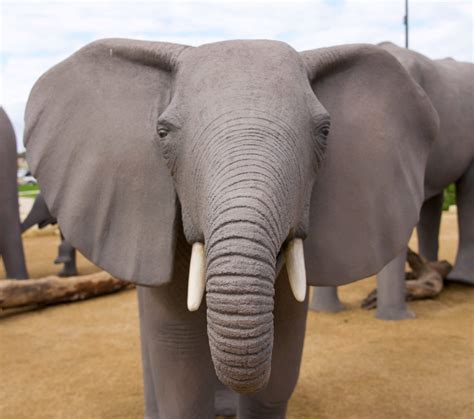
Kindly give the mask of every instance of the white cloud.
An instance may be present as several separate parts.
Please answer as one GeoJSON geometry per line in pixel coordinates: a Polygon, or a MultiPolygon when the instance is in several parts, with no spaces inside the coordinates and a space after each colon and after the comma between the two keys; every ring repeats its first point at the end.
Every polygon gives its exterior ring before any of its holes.
{"type": "MultiPolygon", "coordinates": [[[[19,140],[22,134],[24,107],[31,87],[43,72],[87,43],[99,38],[118,37],[158,40],[194,45],[226,39],[245,38],[281,39],[299,50],[340,44],[361,42],[374,43],[390,40],[400,45],[405,41],[402,20],[404,13],[404,0],[372,1],[365,0],[307,1],[244,0],[224,2],[215,0],[195,1],[168,1],[142,0],[138,2],[110,0],[78,0],[69,2],[62,0],[3,1],[2,20],[2,61],[1,76],[3,88],[0,92],[0,101],[12,118],[19,140]]],[[[433,58],[448,56],[471,62],[473,53],[472,38],[473,10],[471,1],[456,1],[410,0],[410,47],[433,58]]]]}

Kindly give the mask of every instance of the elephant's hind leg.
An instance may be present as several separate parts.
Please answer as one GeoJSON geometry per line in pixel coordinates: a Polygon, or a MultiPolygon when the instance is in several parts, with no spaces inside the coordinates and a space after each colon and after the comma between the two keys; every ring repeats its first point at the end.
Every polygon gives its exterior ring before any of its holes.
{"type": "Polygon", "coordinates": [[[439,238],[439,234],[442,210],[443,198],[443,193],[434,196],[424,202],[420,214],[420,220],[417,226],[418,246],[420,255],[428,259],[433,261],[438,259],[439,238]]]}
{"type": "Polygon", "coordinates": [[[64,263],[63,267],[57,275],[61,277],[65,277],[74,276],[78,274],[76,260],[76,251],[74,247],[67,241],[63,237],[61,232],[62,241],[58,248],[58,256],[54,262],[56,264],[64,263]]]}
{"type": "Polygon", "coordinates": [[[76,250],[65,238],[60,230],[61,242],[58,248],[58,255],[54,262],[56,264],[64,263],[64,265],[58,274],[58,276],[63,277],[74,276],[78,274],[76,262],[76,250]]]}
{"type": "Polygon", "coordinates": [[[462,282],[474,285],[474,162],[472,162],[468,170],[456,184],[456,193],[458,212],[459,243],[456,261],[453,269],[448,276],[448,280],[462,282]]]}

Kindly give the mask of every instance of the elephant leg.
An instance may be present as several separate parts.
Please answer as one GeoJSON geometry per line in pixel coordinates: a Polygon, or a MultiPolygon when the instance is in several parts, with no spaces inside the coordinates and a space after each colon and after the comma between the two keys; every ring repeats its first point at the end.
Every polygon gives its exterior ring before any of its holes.
{"type": "Polygon", "coordinates": [[[153,380],[153,375],[151,369],[150,356],[147,344],[146,333],[144,329],[144,312],[143,297],[141,296],[143,288],[138,285],[137,290],[140,325],[141,352],[144,388],[145,414],[145,419],[155,419],[159,418],[158,407],[155,396],[155,386],[153,380]]]}
{"type": "Polygon", "coordinates": [[[74,276],[78,274],[76,262],[76,251],[74,247],[67,242],[68,241],[63,240],[58,249],[58,257],[55,261],[55,263],[62,263],[58,260],[61,254],[63,257],[62,259],[64,264],[63,267],[58,274],[61,277],[65,277],[74,276]]]}
{"type": "Polygon", "coordinates": [[[456,184],[456,196],[458,211],[459,244],[455,264],[452,271],[448,274],[448,280],[453,281],[462,282],[474,285],[474,161],[467,171],[456,184]]]}
{"type": "Polygon", "coordinates": [[[76,250],[72,247],[70,251],[70,261],[66,262],[61,270],[59,271],[58,276],[61,277],[67,277],[74,276],[78,275],[78,272],[76,262],[76,250]]]}
{"type": "Polygon", "coordinates": [[[419,253],[426,258],[433,261],[438,259],[439,236],[443,199],[443,193],[434,196],[424,202],[420,214],[420,220],[417,226],[417,230],[419,253]]]}
{"type": "Polygon", "coordinates": [[[377,275],[377,303],[376,318],[384,320],[395,320],[410,319],[415,317],[414,313],[409,310],[406,301],[405,268],[407,249],[405,248],[402,252],[386,265],[377,275]]]}
{"type": "Polygon", "coordinates": [[[238,394],[220,382],[216,376],[215,395],[215,412],[216,416],[225,416],[223,417],[235,416],[237,413],[238,401],[238,394]]]}
{"type": "Polygon", "coordinates": [[[28,279],[28,274],[26,266],[23,245],[21,236],[19,219],[8,224],[6,233],[3,239],[2,251],[1,255],[3,260],[7,278],[18,279],[28,279]]]}
{"type": "Polygon", "coordinates": [[[61,242],[58,248],[58,255],[54,262],[56,264],[64,263],[64,266],[57,275],[61,277],[65,277],[74,276],[78,274],[76,262],[76,249],[67,241],[65,239],[61,231],[60,233],[61,237],[61,242]]]}
{"type": "Polygon", "coordinates": [[[164,419],[199,418],[214,418],[214,389],[216,377],[211,360],[206,327],[206,308],[204,303],[198,311],[192,313],[187,310],[185,281],[176,278],[170,284],[154,288],[140,288],[141,329],[145,392],[145,403],[149,417],[164,419]]]}
{"type": "Polygon", "coordinates": [[[23,232],[37,224],[40,229],[50,224],[56,224],[56,220],[50,213],[43,196],[40,192],[36,197],[32,207],[29,213],[25,219],[21,224],[21,231],[23,232]]]}
{"type": "Polygon", "coordinates": [[[308,298],[302,303],[296,301],[290,289],[286,269],[279,276],[276,282],[275,291],[274,322],[274,341],[271,374],[268,385],[263,391],[253,394],[239,396],[238,419],[274,419],[285,418],[288,401],[292,395],[298,379],[301,361],[308,305],[308,298]]]}
{"type": "Polygon", "coordinates": [[[315,311],[334,312],[338,312],[344,310],[344,305],[340,301],[338,295],[338,287],[313,287],[313,293],[311,301],[309,307],[310,310],[315,311]]]}
{"type": "MultiPolygon", "coordinates": [[[[155,386],[153,380],[153,375],[151,370],[150,355],[146,342],[145,333],[143,329],[143,303],[141,303],[141,299],[142,287],[137,287],[140,322],[141,350],[145,399],[145,419],[154,419],[159,418],[158,407],[155,395],[155,386]]],[[[227,417],[232,416],[236,416],[237,412],[238,398],[238,394],[224,385],[215,376],[215,415],[227,417]]]]}

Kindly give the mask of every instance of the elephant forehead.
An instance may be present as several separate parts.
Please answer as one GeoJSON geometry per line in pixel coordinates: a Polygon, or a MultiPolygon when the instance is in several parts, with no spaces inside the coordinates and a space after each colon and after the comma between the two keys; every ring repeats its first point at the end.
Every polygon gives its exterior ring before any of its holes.
{"type": "Polygon", "coordinates": [[[193,81],[208,81],[213,84],[223,79],[227,84],[245,81],[256,81],[276,84],[291,80],[292,75],[296,77],[304,75],[304,67],[298,53],[288,45],[282,42],[261,40],[241,40],[237,41],[227,41],[208,44],[187,50],[180,59],[180,74],[193,81]]]}
{"type": "Polygon", "coordinates": [[[175,87],[178,98],[185,97],[189,100],[210,105],[217,101],[220,107],[224,104],[243,102],[242,105],[250,103],[256,106],[266,106],[270,104],[279,108],[289,108],[290,102],[295,106],[300,106],[304,101],[305,95],[310,89],[304,65],[298,53],[285,43],[272,41],[227,41],[218,43],[209,44],[187,50],[180,58],[175,87]]]}

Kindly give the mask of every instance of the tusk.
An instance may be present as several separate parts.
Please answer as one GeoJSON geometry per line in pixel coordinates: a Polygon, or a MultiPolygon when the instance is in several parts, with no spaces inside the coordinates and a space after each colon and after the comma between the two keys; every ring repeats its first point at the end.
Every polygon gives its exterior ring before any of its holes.
{"type": "Polygon", "coordinates": [[[290,286],[296,300],[302,303],[305,299],[307,285],[306,281],[306,277],[304,255],[303,244],[303,240],[298,238],[299,239],[293,239],[287,246],[284,252],[290,286]]]}
{"type": "Polygon", "coordinates": [[[192,251],[189,272],[188,285],[187,306],[189,311],[195,311],[199,309],[204,294],[205,288],[205,252],[203,243],[195,242],[192,246],[192,251]]]}

